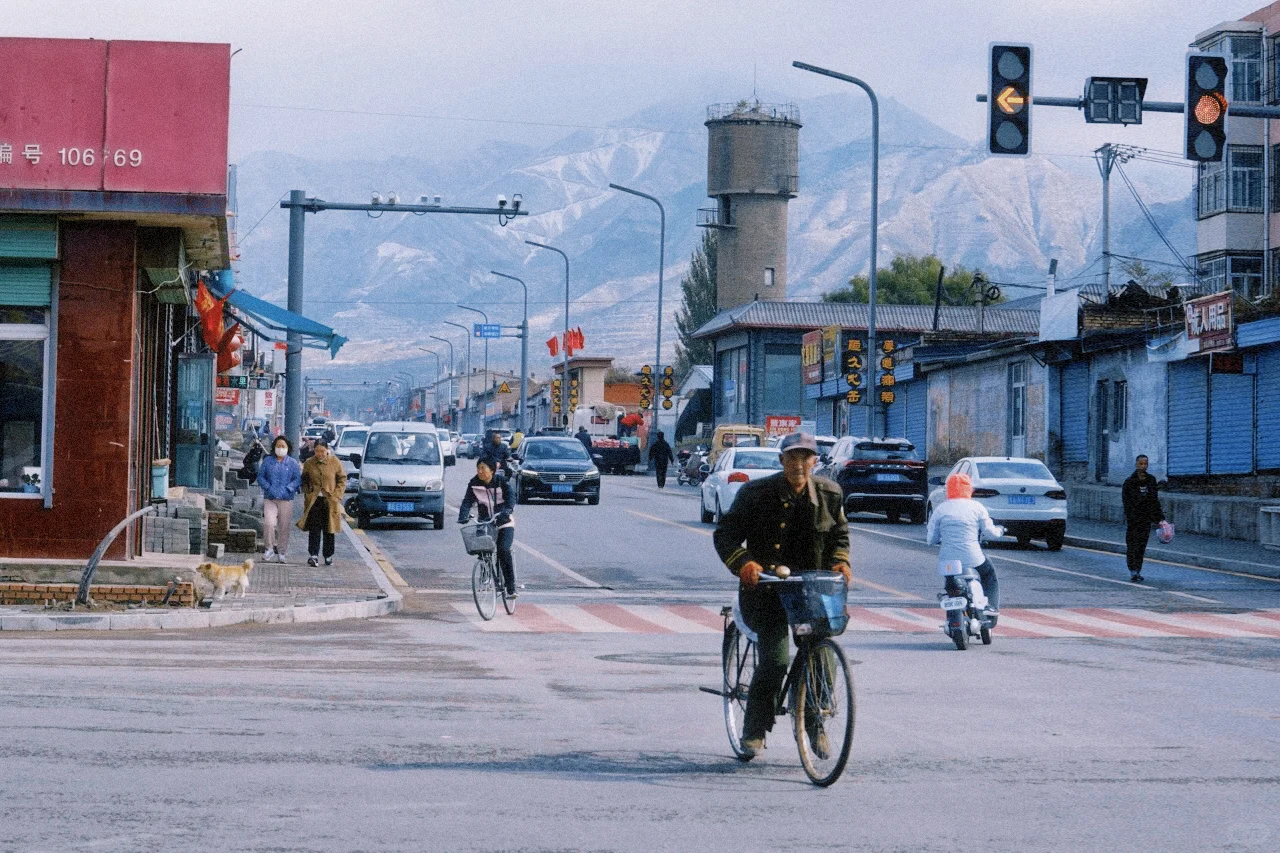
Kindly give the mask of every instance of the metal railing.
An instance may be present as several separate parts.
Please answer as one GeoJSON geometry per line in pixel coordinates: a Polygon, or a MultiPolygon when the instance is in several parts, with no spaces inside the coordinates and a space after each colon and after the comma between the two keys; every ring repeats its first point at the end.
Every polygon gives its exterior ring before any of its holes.
{"type": "Polygon", "coordinates": [[[794,103],[782,104],[764,104],[757,100],[743,100],[732,103],[713,104],[707,107],[707,120],[737,119],[750,120],[767,120],[799,122],[799,109],[794,103]]]}

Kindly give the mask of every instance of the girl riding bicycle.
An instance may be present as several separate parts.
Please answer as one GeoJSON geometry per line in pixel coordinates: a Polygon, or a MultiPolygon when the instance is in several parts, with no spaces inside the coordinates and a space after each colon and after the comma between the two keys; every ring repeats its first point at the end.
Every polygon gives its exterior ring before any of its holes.
{"type": "Polygon", "coordinates": [[[514,542],[513,499],[510,487],[504,475],[494,470],[493,463],[486,457],[476,462],[476,474],[467,485],[465,495],[459,510],[458,523],[464,524],[470,521],[472,506],[479,508],[479,518],[481,522],[493,522],[495,529],[495,542],[498,561],[502,571],[508,600],[517,597],[514,566],[511,548],[514,542]]]}

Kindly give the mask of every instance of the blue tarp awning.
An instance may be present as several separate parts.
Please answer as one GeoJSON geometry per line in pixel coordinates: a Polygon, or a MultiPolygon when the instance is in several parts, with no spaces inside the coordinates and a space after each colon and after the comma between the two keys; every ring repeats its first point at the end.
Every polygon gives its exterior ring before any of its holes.
{"type": "Polygon", "coordinates": [[[273,340],[279,333],[296,332],[302,336],[303,346],[330,350],[331,359],[347,341],[345,337],[338,335],[332,328],[253,296],[245,291],[235,289],[233,270],[216,271],[209,283],[210,292],[215,298],[226,299],[228,305],[235,309],[241,322],[261,337],[273,340]],[[271,330],[264,334],[262,327],[271,330]]]}

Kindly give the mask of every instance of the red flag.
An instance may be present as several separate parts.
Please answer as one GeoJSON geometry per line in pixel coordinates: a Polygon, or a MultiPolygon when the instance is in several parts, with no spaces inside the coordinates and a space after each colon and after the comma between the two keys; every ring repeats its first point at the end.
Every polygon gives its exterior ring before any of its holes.
{"type": "Polygon", "coordinates": [[[559,352],[559,344],[557,336],[553,336],[545,342],[549,350],[551,357],[557,356],[559,352]]]}
{"type": "Polygon", "coordinates": [[[576,327],[574,330],[575,342],[575,348],[580,350],[585,348],[585,339],[582,331],[580,327],[576,327]]]}
{"type": "Polygon", "coordinates": [[[216,349],[217,357],[216,372],[222,373],[242,363],[242,355],[239,351],[243,345],[243,339],[240,333],[240,325],[236,323],[224,333],[216,349]]]}
{"type": "Polygon", "coordinates": [[[198,285],[195,304],[201,319],[202,335],[207,346],[215,352],[219,349],[224,333],[223,308],[226,299],[214,299],[202,280],[198,285]]]}

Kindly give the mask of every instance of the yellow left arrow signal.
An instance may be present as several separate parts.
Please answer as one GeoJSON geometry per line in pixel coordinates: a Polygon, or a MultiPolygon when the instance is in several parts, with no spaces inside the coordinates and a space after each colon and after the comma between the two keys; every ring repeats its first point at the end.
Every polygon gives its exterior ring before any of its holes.
{"type": "Polygon", "coordinates": [[[1005,113],[1011,115],[1021,111],[1028,99],[1013,86],[1006,86],[999,94],[996,99],[997,106],[1005,113]]]}

